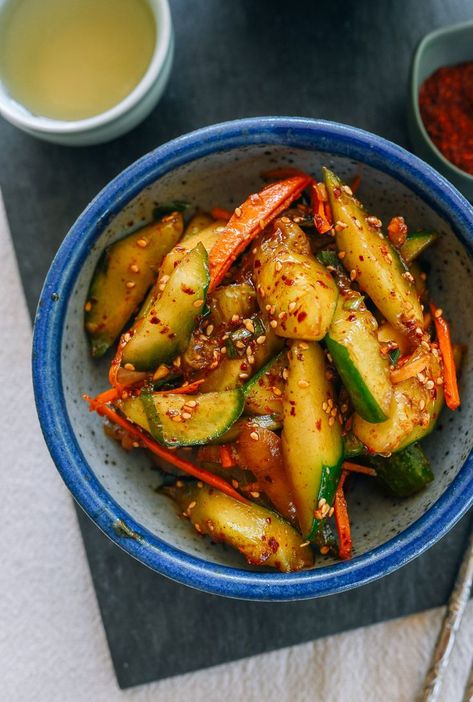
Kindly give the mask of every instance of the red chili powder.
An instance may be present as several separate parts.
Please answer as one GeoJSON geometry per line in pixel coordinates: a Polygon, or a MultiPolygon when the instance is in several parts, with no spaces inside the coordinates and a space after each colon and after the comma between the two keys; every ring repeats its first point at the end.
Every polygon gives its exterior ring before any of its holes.
{"type": "Polygon", "coordinates": [[[431,139],[446,158],[463,170],[473,175],[473,60],[458,65],[439,68],[422,84],[419,94],[419,105],[422,119],[431,139]]]}

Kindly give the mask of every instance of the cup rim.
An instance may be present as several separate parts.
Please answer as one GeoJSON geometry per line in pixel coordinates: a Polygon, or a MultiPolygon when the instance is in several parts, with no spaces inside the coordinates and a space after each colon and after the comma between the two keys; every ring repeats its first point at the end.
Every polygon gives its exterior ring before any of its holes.
{"type": "Polygon", "coordinates": [[[78,134],[94,130],[117,120],[136,106],[149,91],[157,80],[164,66],[172,42],[172,20],[168,0],[146,0],[154,17],[156,28],[156,35],[155,44],[152,56],[146,71],[136,86],[118,103],[109,109],[94,116],[78,120],[60,120],[32,114],[21,104],[4,92],[0,91],[0,114],[14,125],[23,129],[44,134],[78,134]]]}
{"type": "Polygon", "coordinates": [[[341,592],[370,582],[392,572],[422,553],[447,533],[473,503],[473,451],[466,459],[457,476],[425,514],[395,537],[350,561],[289,574],[255,572],[213,563],[187,553],[151,533],[122,508],[100,483],[83,455],[69,420],[62,383],[60,352],[68,301],[77,277],[104,225],[141,191],[167,173],[189,162],[216,152],[252,145],[285,146],[334,153],[366,163],[396,178],[449,220],[457,237],[471,255],[473,251],[473,208],[453,186],[430,166],[404,149],[374,134],[342,124],[297,117],[257,117],[218,124],[195,131],[166,143],[129,166],[103,189],[78,218],[64,240],[49,270],[41,295],[36,316],[33,343],[33,380],[37,410],[43,433],[51,455],[64,481],[81,507],[111,540],[148,567],[178,582],[207,592],[241,599],[283,601],[306,599],[341,592]],[[127,527],[127,536],[118,527],[123,522],[127,527]]]}
{"type": "Polygon", "coordinates": [[[426,128],[420,113],[419,102],[419,68],[422,58],[423,53],[428,45],[441,37],[463,31],[473,30],[473,20],[471,20],[444,27],[442,27],[427,34],[421,39],[414,53],[411,67],[410,84],[410,97],[416,123],[417,127],[427,146],[434,154],[446,170],[449,170],[458,177],[463,179],[468,183],[473,184],[473,175],[461,169],[445,157],[431,138],[426,128]]]}

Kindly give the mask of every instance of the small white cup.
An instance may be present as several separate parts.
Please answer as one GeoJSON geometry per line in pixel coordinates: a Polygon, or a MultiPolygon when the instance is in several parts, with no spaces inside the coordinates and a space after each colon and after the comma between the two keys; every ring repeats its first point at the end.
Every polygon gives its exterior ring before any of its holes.
{"type": "Polygon", "coordinates": [[[28,110],[10,96],[0,81],[0,114],[11,123],[26,132],[41,139],[63,145],[78,146],[95,144],[111,140],[130,130],[145,118],[155,106],[167,85],[172,65],[174,52],[174,39],[172,23],[168,0],[147,0],[156,22],[156,41],[154,51],[148,68],[142,79],[126,97],[111,109],[92,117],[74,121],[59,120],[31,114],[28,110]]]}

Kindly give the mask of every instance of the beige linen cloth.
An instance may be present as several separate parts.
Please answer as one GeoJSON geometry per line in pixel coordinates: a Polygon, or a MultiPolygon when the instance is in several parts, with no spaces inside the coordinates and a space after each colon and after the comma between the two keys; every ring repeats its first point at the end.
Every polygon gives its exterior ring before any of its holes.
{"type": "MultiPolygon", "coordinates": [[[[0,701],[5,702],[176,702],[187,699],[198,702],[303,702],[322,699],[328,702],[411,702],[419,692],[442,617],[441,609],[337,635],[332,637],[124,691],[117,687],[71,498],[54,467],[43,441],[34,408],[30,371],[31,328],[3,207],[0,199],[0,292],[1,472],[0,523],[2,539],[0,569],[0,701]]],[[[470,602],[443,690],[442,700],[460,701],[473,649],[473,606],[470,602]]]]}

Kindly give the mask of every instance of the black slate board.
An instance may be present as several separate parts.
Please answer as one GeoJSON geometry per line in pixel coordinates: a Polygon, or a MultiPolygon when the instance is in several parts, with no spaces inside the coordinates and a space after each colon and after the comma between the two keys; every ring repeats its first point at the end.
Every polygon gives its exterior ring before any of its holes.
{"type": "MultiPolygon", "coordinates": [[[[176,56],[171,81],[159,106],[141,126],[119,140],[102,146],[77,149],[59,147],[37,141],[0,121],[0,180],[30,310],[33,314],[47,268],[68,227],[96,192],[126,165],[162,142],[197,127],[227,119],[262,114],[289,114],[331,119],[363,127],[406,146],[407,141],[405,120],[408,68],[413,48],[425,33],[440,26],[473,18],[470,0],[403,0],[378,0],[287,3],[283,0],[191,0],[170,0],[176,32],[176,56]]],[[[465,519],[437,546],[399,572],[359,590],[311,602],[283,604],[254,603],[231,601],[195,592],[156,575],[120,551],[79,511],[79,521],[119,684],[127,687],[441,605],[447,598],[465,542],[468,525],[465,519]]]]}

